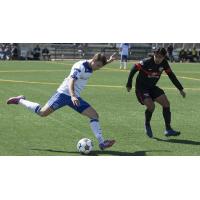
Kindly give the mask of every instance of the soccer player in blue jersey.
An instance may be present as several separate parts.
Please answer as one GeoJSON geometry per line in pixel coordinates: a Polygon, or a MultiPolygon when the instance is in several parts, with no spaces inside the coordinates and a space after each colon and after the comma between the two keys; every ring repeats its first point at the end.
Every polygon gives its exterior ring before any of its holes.
{"type": "Polygon", "coordinates": [[[153,112],[154,112],[155,106],[154,102],[156,102],[162,106],[163,110],[163,115],[165,123],[165,129],[166,127],[165,134],[167,136],[177,136],[181,133],[172,129],[171,124],[171,117],[170,104],[168,99],[163,90],[156,85],[160,78],[163,71],[165,71],[169,78],[175,86],[183,97],[187,96],[184,91],[183,87],[175,75],[170,67],[166,58],[167,51],[163,48],[158,48],[152,57],[142,60],[141,62],[134,65],[133,66],[130,72],[126,86],[129,93],[132,88],[132,80],[135,73],[139,71],[139,73],[136,79],[135,92],[138,100],[141,104],[146,106],[145,117],[145,130],[147,135],[151,138],[153,137],[153,134],[150,123],[153,112]]]}
{"type": "Polygon", "coordinates": [[[120,65],[120,69],[124,69],[122,68],[126,69],[127,68],[127,64],[129,52],[129,44],[127,43],[121,43],[120,46],[120,52],[121,56],[120,65]]]}
{"type": "Polygon", "coordinates": [[[64,106],[68,106],[76,111],[81,114],[88,117],[90,120],[90,126],[99,143],[100,149],[103,150],[112,146],[115,142],[115,140],[104,140],[102,133],[101,127],[99,122],[99,118],[98,114],[94,108],[80,97],[81,92],[84,88],[88,80],[94,71],[101,69],[105,65],[112,62],[116,58],[114,53],[108,60],[103,54],[97,53],[92,59],[88,60],[80,61],[74,64],[68,77],[64,79],[63,83],[60,85],[55,93],[43,107],[42,107],[37,103],[29,101],[23,96],[12,97],[7,100],[7,104],[19,104],[23,106],[32,111],[41,117],[45,117],[64,106]]]}

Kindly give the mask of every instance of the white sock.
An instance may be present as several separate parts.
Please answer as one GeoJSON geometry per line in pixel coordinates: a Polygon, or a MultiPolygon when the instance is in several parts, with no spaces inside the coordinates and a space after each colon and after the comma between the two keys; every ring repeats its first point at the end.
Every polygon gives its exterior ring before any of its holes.
{"type": "Polygon", "coordinates": [[[121,70],[123,66],[123,62],[121,61],[120,61],[120,68],[121,70]]]}
{"type": "Polygon", "coordinates": [[[90,126],[93,132],[99,143],[100,144],[104,142],[104,139],[102,135],[102,131],[98,120],[96,119],[91,119],[90,122],[90,126]]]}
{"type": "Polygon", "coordinates": [[[19,100],[19,104],[20,104],[24,106],[31,111],[35,113],[38,113],[39,112],[41,108],[39,104],[37,103],[31,102],[27,100],[21,99],[19,100]]]}
{"type": "Polygon", "coordinates": [[[126,61],[125,63],[124,61],[124,69],[126,69],[127,65],[126,61]]]}

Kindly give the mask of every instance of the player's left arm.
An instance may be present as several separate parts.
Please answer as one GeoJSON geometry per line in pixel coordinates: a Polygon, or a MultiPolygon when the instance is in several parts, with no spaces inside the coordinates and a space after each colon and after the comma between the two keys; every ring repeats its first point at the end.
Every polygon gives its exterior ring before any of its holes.
{"type": "Polygon", "coordinates": [[[117,59],[117,53],[114,53],[114,55],[113,53],[107,61],[106,64],[108,64],[112,62],[117,59]]]}
{"type": "Polygon", "coordinates": [[[187,97],[186,96],[186,94],[182,85],[179,81],[174,73],[169,66],[166,68],[165,67],[165,71],[171,81],[179,91],[183,98],[187,97]]]}

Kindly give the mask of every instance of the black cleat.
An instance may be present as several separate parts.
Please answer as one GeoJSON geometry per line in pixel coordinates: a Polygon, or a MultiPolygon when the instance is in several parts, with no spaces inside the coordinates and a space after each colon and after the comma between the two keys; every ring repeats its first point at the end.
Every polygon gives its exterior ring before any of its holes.
{"type": "Polygon", "coordinates": [[[165,132],[164,132],[166,137],[174,136],[178,136],[182,133],[181,132],[173,130],[174,129],[168,129],[170,130],[165,130],[165,132]]]}
{"type": "Polygon", "coordinates": [[[145,132],[149,138],[153,138],[153,131],[152,133],[151,125],[149,124],[145,124],[145,132]]]}

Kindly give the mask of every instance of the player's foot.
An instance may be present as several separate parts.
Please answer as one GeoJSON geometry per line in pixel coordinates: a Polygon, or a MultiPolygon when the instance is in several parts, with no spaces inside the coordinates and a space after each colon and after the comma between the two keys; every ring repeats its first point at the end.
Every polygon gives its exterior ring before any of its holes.
{"type": "Polygon", "coordinates": [[[99,144],[99,148],[102,150],[104,150],[105,149],[113,146],[115,142],[115,140],[105,140],[103,143],[99,144]]]}
{"type": "Polygon", "coordinates": [[[181,133],[178,131],[172,130],[174,129],[168,129],[170,130],[165,130],[165,132],[164,132],[166,137],[175,136],[179,136],[181,133]]]}
{"type": "Polygon", "coordinates": [[[153,133],[151,127],[151,125],[149,124],[145,124],[145,132],[149,138],[152,138],[153,137],[153,133]]]}
{"type": "Polygon", "coordinates": [[[16,97],[12,97],[7,100],[7,104],[19,104],[19,100],[21,99],[25,99],[26,98],[22,95],[16,97]]]}

